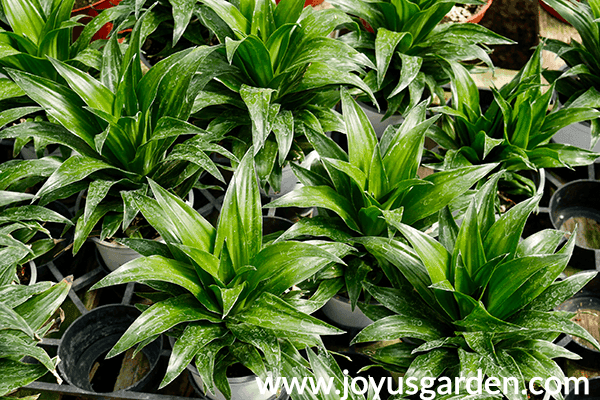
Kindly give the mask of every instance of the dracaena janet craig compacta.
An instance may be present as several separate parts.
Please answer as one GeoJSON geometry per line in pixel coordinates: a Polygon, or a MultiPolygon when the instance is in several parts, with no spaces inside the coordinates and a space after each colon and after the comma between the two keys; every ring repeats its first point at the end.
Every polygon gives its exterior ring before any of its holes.
{"type": "MultiPolygon", "coordinates": [[[[374,362],[392,371],[405,372],[405,379],[412,377],[418,382],[425,377],[475,377],[479,368],[485,376],[499,378],[516,378],[517,382],[498,388],[507,399],[526,400],[525,382],[540,376],[544,386],[548,377],[564,378],[563,372],[553,358],[579,359],[577,355],[553,343],[562,332],[583,338],[599,348],[598,342],[583,328],[571,320],[575,313],[551,311],[574,294],[595,276],[596,272],[575,275],[562,281],[554,281],[567,265],[575,243],[575,235],[560,249],[564,232],[548,229],[520,240],[528,216],[536,208],[542,192],[512,208],[498,219],[495,215],[496,189],[501,172],[490,178],[473,199],[459,227],[447,207],[440,214],[437,238],[409,226],[394,218],[387,219],[401,234],[401,238],[361,237],[360,242],[381,261],[390,265],[394,272],[389,274],[391,287],[381,287],[365,282],[364,287],[382,306],[371,316],[377,321],[364,329],[354,338],[353,343],[410,338],[376,349],[371,355],[374,362]]],[[[462,396],[470,394],[463,381],[459,389],[462,396]]],[[[554,392],[556,383],[548,383],[554,392]]]]}
{"type": "Polygon", "coordinates": [[[305,139],[309,131],[325,132],[342,129],[341,117],[332,109],[339,100],[339,87],[343,85],[353,87],[374,99],[369,87],[357,76],[367,67],[375,67],[368,58],[348,45],[329,36],[333,30],[355,23],[345,13],[335,9],[316,10],[311,7],[304,8],[303,0],[282,0],[277,5],[271,0],[242,0],[235,2],[220,0],[204,0],[199,7],[199,15],[223,45],[221,62],[213,64],[219,75],[206,85],[196,98],[193,107],[194,117],[204,121],[207,130],[220,134],[226,134],[232,138],[232,152],[239,158],[253,145],[258,175],[263,188],[272,187],[277,193],[280,189],[282,169],[288,161],[302,159],[311,149],[311,144],[305,139]]]}
{"type": "MultiPolygon", "coordinates": [[[[149,30],[142,29],[144,16],[137,21],[124,52],[114,36],[105,43],[102,54],[102,65],[98,79],[66,63],[50,58],[51,64],[64,80],[64,84],[10,68],[8,73],[28,96],[37,102],[45,111],[52,122],[27,122],[7,128],[0,132],[0,137],[33,138],[37,142],[44,144],[56,143],[71,149],[71,156],[60,162],[36,195],[42,205],[87,189],[87,198],[83,212],[78,218],[75,233],[74,253],[78,251],[97,223],[101,228],[100,239],[114,236],[119,229],[129,236],[140,237],[139,229],[145,225],[135,223],[138,210],[132,194],[148,194],[147,177],[180,196],[186,196],[204,170],[222,180],[222,175],[207,154],[214,152],[233,157],[224,149],[214,143],[219,137],[196,127],[188,122],[195,96],[203,84],[194,77],[211,77],[210,56],[217,48],[204,46],[181,51],[160,62],[144,75],[140,63],[140,46],[149,30]],[[192,137],[182,141],[183,135],[192,137]]],[[[23,168],[23,175],[47,168],[48,158],[28,163],[35,167],[23,168]]]]}
{"type": "MultiPolygon", "coordinates": [[[[410,110],[401,126],[389,126],[379,141],[363,111],[347,91],[342,91],[342,113],[348,140],[348,152],[343,150],[326,135],[313,131],[306,134],[321,158],[308,169],[293,164],[293,169],[304,186],[268,204],[267,207],[319,207],[318,218],[302,219],[283,235],[287,238],[302,237],[325,237],[335,242],[352,243],[362,248],[361,237],[387,237],[392,233],[386,221],[389,217],[401,219],[406,224],[420,228],[427,228],[437,221],[439,211],[450,204],[456,210],[464,207],[464,196],[470,188],[496,168],[496,164],[463,167],[435,173],[423,179],[417,176],[427,131],[439,117],[426,118],[427,100],[410,110]]],[[[346,292],[354,307],[362,291],[361,282],[365,279],[377,282],[385,279],[385,264],[379,263],[367,250],[352,256],[345,270],[336,272],[328,271],[306,283],[346,292]]]]}
{"type": "Polygon", "coordinates": [[[315,308],[309,299],[300,299],[290,288],[332,263],[339,262],[352,248],[342,243],[285,241],[263,243],[261,203],[251,148],[239,165],[228,189],[217,225],[213,226],[181,200],[150,181],[155,199],[135,193],[135,201],[142,213],[164,238],[165,243],[151,243],[135,249],[145,256],[124,265],[94,285],[93,289],[134,281],[147,283],[163,292],[158,301],[142,313],[108,354],[114,356],[171,328],[177,337],[162,386],[172,382],[193,360],[206,387],[213,393],[216,386],[227,398],[231,394],[225,372],[232,364],[240,363],[262,378],[269,372],[278,377],[283,369],[287,369],[291,359],[299,359],[296,347],[323,346],[319,335],[343,332],[299,310],[315,308]]]}

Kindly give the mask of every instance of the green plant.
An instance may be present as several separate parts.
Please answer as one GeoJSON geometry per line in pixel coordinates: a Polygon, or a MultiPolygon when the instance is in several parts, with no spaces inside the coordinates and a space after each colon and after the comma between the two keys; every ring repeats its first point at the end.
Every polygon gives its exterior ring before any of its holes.
{"type": "MultiPolygon", "coordinates": [[[[139,59],[140,44],[149,32],[142,17],[135,25],[126,51],[122,53],[114,35],[104,47],[99,80],[76,68],[52,58],[50,61],[68,85],[62,85],[47,79],[12,69],[7,70],[16,83],[33,99],[38,102],[56,123],[30,122],[7,128],[0,132],[0,137],[34,138],[34,142],[42,147],[49,143],[58,143],[71,149],[75,152],[57,167],[35,196],[43,205],[55,199],[67,197],[87,188],[87,198],[84,211],[76,222],[74,252],[77,252],[96,224],[101,221],[101,239],[113,236],[120,227],[128,236],[139,235],[140,224],[132,224],[139,211],[132,199],[132,193],[147,193],[146,176],[183,197],[188,193],[204,169],[222,181],[222,175],[207,154],[214,151],[230,156],[229,152],[214,143],[219,137],[187,123],[196,93],[202,86],[202,81],[194,78],[196,74],[211,77],[209,67],[201,64],[216,48],[203,47],[193,48],[177,53],[159,63],[143,76],[139,59]],[[185,141],[178,138],[184,135],[193,135],[185,141]]],[[[23,175],[29,171],[24,166],[23,175]]]]}
{"type": "Polygon", "coordinates": [[[385,219],[401,233],[410,246],[404,240],[367,237],[358,240],[383,263],[388,263],[393,270],[389,275],[393,288],[386,288],[364,283],[365,289],[382,305],[363,310],[377,320],[358,334],[352,343],[405,338],[411,339],[378,349],[371,356],[375,362],[391,370],[406,371],[405,378],[438,377],[475,376],[480,368],[484,375],[497,378],[514,377],[518,379],[518,394],[514,382],[501,389],[508,399],[526,399],[524,382],[536,377],[565,376],[553,359],[559,357],[578,359],[576,355],[552,343],[561,332],[584,338],[599,347],[597,341],[584,329],[572,321],[573,313],[549,311],[569,298],[595,276],[596,271],[561,281],[554,281],[567,265],[575,242],[575,235],[557,252],[565,232],[553,230],[544,230],[520,241],[527,218],[538,205],[543,189],[534,197],[520,203],[496,220],[494,209],[499,172],[493,175],[476,195],[459,227],[447,208],[439,214],[438,240],[401,222],[392,214],[385,219]]]}
{"type": "Polygon", "coordinates": [[[366,57],[347,45],[328,36],[336,28],[352,23],[351,19],[339,10],[331,9],[316,11],[311,7],[304,8],[303,0],[283,0],[276,7],[271,0],[243,0],[233,3],[222,0],[204,0],[198,12],[205,25],[211,29],[224,46],[222,63],[213,66],[221,71],[218,78],[209,83],[196,99],[193,112],[202,111],[196,115],[208,123],[208,130],[227,133],[235,137],[233,144],[234,154],[240,157],[253,145],[261,185],[265,188],[270,184],[277,192],[280,188],[281,170],[287,160],[302,158],[309,145],[306,141],[305,132],[309,130],[327,131],[340,129],[340,116],[331,109],[339,100],[339,86],[347,85],[360,89],[372,97],[370,90],[354,73],[372,65],[366,57]]]}
{"type": "MultiPolygon", "coordinates": [[[[332,0],[331,3],[348,14],[361,19],[360,30],[343,35],[340,39],[367,55],[376,66],[363,79],[376,92],[382,108],[386,111],[385,119],[397,112],[404,113],[421,101],[427,88],[431,100],[435,94],[440,102],[444,100],[442,85],[450,81],[451,77],[443,68],[447,63],[456,64],[466,61],[481,60],[491,68],[492,63],[483,45],[512,44],[513,42],[477,24],[439,24],[457,1],[416,0],[380,1],[376,2],[360,0],[332,0]]],[[[479,0],[460,2],[463,3],[484,4],[479,0]]]]}
{"type": "MultiPolygon", "coordinates": [[[[292,164],[294,171],[304,186],[269,203],[266,207],[318,207],[326,210],[326,216],[302,220],[285,233],[285,237],[308,236],[326,236],[336,241],[352,242],[353,238],[365,236],[387,236],[389,227],[383,217],[390,214],[398,215],[407,224],[420,227],[427,227],[437,221],[438,212],[454,201],[461,202],[461,197],[474,185],[497,165],[470,166],[439,172],[420,180],[416,174],[421,161],[426,133],[439,116],[426,119],[427,100],[416,106],[408,113],[404,122],[398,127],[389,126],[379,141],[364,112],[346,90],[342,92],[342,112],[348,139],[348,154],[324,134],[314,131],[307,131],[307,137],[319,154],[320,160],[308,170],[292,164]]],[[[360,283],[369,268],[380,273],[377,263],[368,260],[367,266],[356,260],[348,263],[346,274],[346,287],[353,305],[357,303],[361,288],[360,283]]]]}
{"type": "Polygon", "coordinates": [[[0,332],[0,396],[5,396],[13,391],[34,381],[49,372],[55,376],[58,382],[62,382],[56,370],[57,358],[51,359],[44,349],[36,346],[44,335],[54,328],[55,321],[51,318],[60,306],[70,290],[72,281],[68,278],[54,285],[50,282],[41,282],[31,286],[15,285],[9,284],[0,286],[0,317],[2,328],[0,332]],[[23,357],[33,357],[38,363],[24,362],[23,357]]]}
{"type": "MultiPolygon", "coordinates": [[[[122,6],[102,13],[87,24],[78,39],[73,41],[73,28],[82,24],[76,21],[81,17],[71,17],[74,0],[1,0],[0,5],[4,12],[0,25],[0,72],[4,72],[6,68],[10,68],[23,71],[53,80],[61,79],[47,57],[51,57],[58,60],[84,68],[100,69],[100,43],[90,43],[95,32],[108,22],[127,15],[129,11],[122,6]]],[[[11,85],[7,82],[3,82],[3,99],[8,97],[17,98],[26,94],[15,85],[11,85]]],[[[23,109],[21,114],[16,119],[26,114],[27,109],[23,109]]]]}
{"type": "Polygon", "coordinates": [[[61,215],[51,210],[35,205],[22,205],[24,201],[31,200],[34,196],[30,194],[0,190],[0,286],[4,286],[19,282],[17,268],[53,249],[56,243],[49,232],[41,223],[52,222],[71,225],[70,221],[61,215]],[[38,232],[48,236],[45,238],[33,238],[38,232]]]}
{"type": "MultiPolygon", "coordinates": [[[[558,0],[550,0],[546,2],[552,7],[577,30],[581,38],[581,44],[572,38],[569,44],[555,39],[546,39],[544,49],[552,52],[563,59],[567,65],[566,71],[554,71],[550,70],[544,71],[544,76],[550,83],[556,83],[556,91],[563,96],[563,104],[578,103],[582,104],[582,99],[577,99],[593,87],[600,92],[600,21],[600,1],[592,0],[577,2],[558,0]]],[[[591,119],[592,135],[592,140],[590,148],[594,147],[600,137],[600,122],[597,117],[591,119]]],[[[596,100],[592,106],[600,109],[600,104],[596,100]]]]}
{"type": "Polygon", "coordinates": [[[215,229],[200,214],[150,180],[156,200],[136,193],[135,200],[142,213],[164,238],[166,245],[148,240],[131,239],[123,242],[145,256],[124,265],[94,285],[93,289],[132,281],[147,282],[163,291],[152,296],[157,302],[142,313],[108,354],[112,357],[139,343],[143,344],[157,335],[178,324],[179,332],[162,386],[172,381],[194,359],[203,382],[213,393],[215,385],[228,398],[231,392],[224,373],[229,366],[239,362],[264,379],[268,371],[279,377],[283,354],[294,354],[294,347],[322,345],[319,334],[340,334],[338,330],[297,309],[301,306],[314,310],[310,300],[300,300],[294,292],[286,293],[292,286],[332,263],[338,262],[351,248],[343,244],[289,242],[263,243],[261,206],[251,148],[241,162],[226,193],[222,210],[215,229]]]}
{"type": "MultiPolygon", "coordinates": [[[[572,146],[550,143],[552,136],[562,128],[573,123],[600,116],[600,112],[583,103],[575,103],[568,107],[553,110],[548,112],[551,102],[555,84],[550,85],[545,92],[542,91],[541,58],[542,46],[538,46],[532,58],[511,81],[499,90],[492,88],[494,100],[487,110],[482,109],[478,88],[466,69],[456,64],[451,66],[453,76],[452,85],[452,107],[445,106],[432,109],[445,114],[439,127],[431,131],[431,136],[442,148],[446,149],[440,168],[453,168],[460,166],[494,162],[500,164],[502,168],[511,171],[556,167],[570,167],[591,164],[600,154],[572,146]]],[[[600,94],[592,88],[586,93],[585,98],[600,101],[600,94]]],[[[535,192],[533,183],[524,184],[530,193],[535,192]]],[[[518,185],[522,179],[513,174],[511,180],[518,185]]]]}

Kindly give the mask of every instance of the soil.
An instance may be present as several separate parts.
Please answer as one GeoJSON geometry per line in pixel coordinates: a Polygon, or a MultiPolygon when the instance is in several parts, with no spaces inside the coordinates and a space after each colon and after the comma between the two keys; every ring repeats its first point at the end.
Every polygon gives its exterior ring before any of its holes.
{"type": "MultiPolygon", "coordinates": [[[[595,338],[600,341],[600,332],[599,328],[600,316],[598,310],[590,309],[578,309],[577,314],[572,320],[585,329],[595,338]]],[[[581,345],[593,350],[596,348],[589,342],[583,339],[573,336],[573,340],[581,345]]]]}
{"type": "Polygon", "coordinates": [[[450,12],[442,19],[441,23],[447,23],[451,22],[458,23],[463,23],[478,13],[485,5],[462,4],[454,5],[450,12]]]}
{"type": "Polygon", "coordinates": [[[31,271],[29,265],[29,263],[25,263],[25,264],[17,266],[17,275],[19,279],[20,284],[23,285],[29,285],[31,278],[31,271]]]}
{"type": "Polygon", "coordinates": [[[491,56],[494,66],[509,69],[518,70],[524,66],[535,51],[531,48],[535,46],[539,43],[538,30],[538,3],[530,0],[494,0],[480,24],[497,33],[519,43],[514,45],[494,46],[489,46],[494,50],[491,56]]]}

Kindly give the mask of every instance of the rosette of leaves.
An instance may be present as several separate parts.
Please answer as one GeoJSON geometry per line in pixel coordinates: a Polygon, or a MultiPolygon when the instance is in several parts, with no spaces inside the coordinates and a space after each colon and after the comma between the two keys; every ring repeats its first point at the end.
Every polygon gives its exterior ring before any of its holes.
{"type": "MultiPolygon", "coordinates": [[[[74,0],[53,1],[49,0],[1,0],[0,5],[3,12],[0,21],[0,72],[5,72],[6,67],[30,73],[52,80],[62,80],[46,56],[83,68],[100,70],[100,43],[90,43],[95,32],[108,22],[119,18],[123,18],[130,12],[124,7],[116,7],[100,14],[86,25],[77,40],[73,41],[73,28],[82,24],[76,21],[81,17],[71,17],[74,0]]],[[[23,106],[25,93],[21,88],[4,77],[0,82],[0,99],[4,102],[0,116],[0,126],[4,125],[3,119],[15,120],[38,109],[23,106]],[[7,105],[7,99],[11,99],[15,104],[7,105]]]]}
{"type": "Polygon", "coordinates": [[[155,199],[136,193],[135,200],[142,213],[163,237],[165,244],[149,240],[131,239],[124,242],[145,256],[124,265],[94,285],[94,289],[127,282],[146,282],[162,291],[153,296],[157,303],[146,309],[124,334],[107,356],[112,357],[137,344],[142,346],[169,328],[175,327],[179,333],[161,387],[173,381],[193,360],[204,383],[212,393],[216,386],[227,398],[231,394],[225,371],[231,364],[240,363],[264,379],[269,371],[276,377],[280,376],[283,357],[295,355],[296,347],[323,346],[319,334],[338,334],[343,332],[299,310],[300,306],[310,306],[311,299],[302,300],[287,292],[292,286],[329,265],[338,262],[352,248],[342,244],[284,241],[263,243],[261,206],[252,148],[240,163],[227,190],[217,226],[213,227],[202,216],[179,199],[151,181],[155,199]]]}
{"type": "Polygon", "coordinates": [[[56,243],[49,232],[42,224],[49,222],[72,225],[70,221],[61,215],[49,209],[35,205],[23,205],[23,202],[31,200],[34,196],[30,194],[10,191],[0,190],[0,287],[14,283],[19,283],[17,272],[18,267],[52,250],[56,243]],[[44,238],[34,237],[40,232],[44,238]]]}
{"type": "Polygon", "coordinates": [[[258,173],[263,188],[270,184],[276,192],[280,190],[281,170],[287,160],[301,158],[310,147],[305,138],[305,130],[327,131],[340,129],[341,119],[332,109],[339,100],[339,86],[346,85],[356,88],[372,97],[371,91],[355,73],[359,73],[366,67],[373,67],[368,58],[347,45],[328,36],[335,29],[353,22],[347,15],[337,9],[315,10],[311,7],[304,8],[303,0],[283,0],[276,6],[272,0],[243,0],[232,3],[222,0],[204,0],[200,6],[199,13],[205,25],[211,29],[223,45],[223,60],[213,66],[221,71],[219,77],[208,84],[196,99],[193,110],[208,123],[209,130],[226,133],[236,138],[233,143],[235,156],[241,157],[251,145],[254,149],[258,173]]]}
{"type": "MultiPolygon", "coordinates": [[[[556,82],[542,92],[541,57],[542,46],[538,46],[533,56],[512,80],[499,90],[492,88],[494,100],[486,110],[482,109],[478,88],[466,69],[458,64],[451,65],[451,70],[454,77],[452,81],[452,107],[445,106],[432,109],[444,114],[440,126],[430,131],[432,137],[445,151],[442,164],[438,166],[442,169],[465,165],[474,165],[493,162],[501,164],[502,168],[509,171],[536,170],[540,168],[565,167],[572,167],[590,164],[600,155],[577,147],[549,142],[553,135],[562,128],[576,122],[597,118],[600,114],[591,104],[600,104],[600,93],[591,88],[577,101],[568,106],[548,112],[556,82]]],[[[535,191],[534,184],[512,173],[507,179],[512,180],[516,187],[531,193],[535,191]]]]}
{"type": "MultiPolygon", "coordinates": [[[[339,37],[341,40],[367,55],[376,66],[363,78],[376,94],[380,105],[385,111],[384,119],[398,112],[402,114],[412,107],[421,102],[425,94],[431,98],[435,95],[443,102],[444,97],[441,85],[450,81],[451,77],[443,68],[446,63],[457,64],[467,61],[480,60],[492,68],[492,62],[484,45],[512,44],[513,42],[477,24],[439,24],[457,1],[418,0],[378,1],[350,0],[331,0],[332,4],[350,15],[361,19],[362,23],[354,26],[361,29],[339,37]]],[[[484,4],[484,1],[472,0],[459,3],[484,4]]]]}
{"type": "MultiPolygon", "coordinates": [[[[186,122],[190,114],[194,98],[203,84],[202,79],[193,79],[198,74],[210,79],[210,71],[203,70],[202,62],[215,48],[204,47],[192,48],[172,55],[143,75],[140,62],[140,44],[149,30],[142,30],[144,17],[135,24],[127,49],[122,52],[115,36],[109,40],[103,50],[102,64],[99,80],[70,65],[51,58],[50,62],[67,83],[63,85],[47,79],[12,69],[8,73],[26,93],[40,105],[55,122],[29,122],[7,128],[0,132],[0,137],[33,138],[36,146],[43,147],[50,143],[57,143],[73,150],[73,154],[56,168],[35,196],[42,205],[87,189],[87,197],[83,213],[79,216],[75,230],[74,252],[77,252],[94,227],[100,222],[102,239],[115,235],[119,228],[129,236],[140,236],[139,228],[144,224],[132,224],[139,211],[132,199],[132,193],[147,193],[147,177],[180,196],[185,196],[196,183],[200,174],[205,170],[222,180],[222,175],[207,154],[216,151],[230,157],[228,151],[213,143],[220,138],[186,122]],[[182,135],[192,136],[185,141],[182,135]]],[[[22,175],[34,174],[47,167],[42,161],[22,167],[22,175]]],[[[21,179],[17,173],[13,178],[21,179]]]]}
{"type": "MultiPolygon", "coordinates": [[[[453,202],[457,208],[462,208],[469,197],[463,197],[471,187],[488,174],[497,165],[468,166],[433,174],[423,179],[418,178],[417,173],[423,152],[425,135],[439,116],[426,119],[427,100],[410,110],[401,126],[389,126],[379,141],[364,112],[346,90],[342,92],[342,113],[348,140],[348,153],[343,150],[325,134],[314,131],[307,131],[307,137],[320,156],[320,160],[309,169],[292,164],[295,173],[304,186],[269,203],[266,207],[320,207],[319,218],[303,219],[284,234],[284,237],[312,236],[325,237],[341,242],[352,242],[353,238],[365,236],[388,236],[388,226],[383,216],[392,213],[410,226],[427,227],[437,221],[438,212],[453,202]]],[[[361,291],[361,283],[368,271],[381,272],[376,262],[355,260],[348,263],[345,275],[346,286],[351,302],[355,306],[361,291]]],[[[330,276],[331,271],[325,271],[328,280],[337,276],[330,276]]]]}
{"type": "Polygon", "coordinates": [[[473,377],[480,368],[485,376],[499,378],[517,377],[517,386],[513,382],[501,389],[508,399],[526,399],[524,383],[535,377],[565,377],[553,359],[559,357],[574,359],[578,356],[553,343],[561,332],[587,339],[598,348],[598,342],[584,329],[572,321],[573,313],[550,311],[583,287],[597,272],[593,272],[554,282],[567,264],[574,246],[575,234],[557,251],[565,232],[545,229],[521,241],[521,235],[527,218],[536,207],[542,195],[541,191],[535,196],[517,205],[497,219],[494,212],[495,194],[501,172],[492,176],[476,195],[459,227],[448,209],[441,211],[437,239],[402,222],[391,214],[385,219],[402,234],[404,240],[370,237],[361,238],[360,242],[382,262],[394,269],[395,275],[390,273],[391,289],[364,283],[365,289],[382,305],[363,308],[376,321],[355,336],[354,343],[405,338],[410,339],[375,350],[372,356],[373,361],[391,370],[406,372],[405,378],[414,377],[419,381],[423,377],[473,377]]]}
{"type": "MultiPolygon", "coordinates": [[[[543,72],[544,76],[549,82],[556,83],[556,90],[562,97],[562,103],[570,104],[583,101],[578,98],[588,92],[591,87],[600,92],[600,2],[596,0],[591,0],[579,2],[573,2],[562,0],[550,0],[546,3],[554,8],[557,12],[577,30],[581,38],[581,44],[572,38],[570,44],[554,39],[545,39],[544,49],[553,52],[566,62],[567,66],[565,71],[559,71],[547,70],[543,72]]],[[[594,148],[600,137],[600,122],[598,118],[590,119],[592,138],[590,148],[594,148]]],[[[600,108],[599,103],[594,103],[593,107],[600,108]]]]}
{"type": "Polygon", "coordinates": [[[62,382],[56,370],[57,358],[51,358],[44,349],[36,346],[50,329],[56,328],[52,317],[65,299],[70,289],[72,280],[68,278],[54,285],[50,282],[40,282],[31,286],[8,284],[0,285],[0,318],[2,329],[0,329],[0,396],[4,396],[40,378],[50,371],[55,376],[58,382],[62,382]],[[24,357],[31,357],[39,362],[34,363],[23,361],[24,357]]]}

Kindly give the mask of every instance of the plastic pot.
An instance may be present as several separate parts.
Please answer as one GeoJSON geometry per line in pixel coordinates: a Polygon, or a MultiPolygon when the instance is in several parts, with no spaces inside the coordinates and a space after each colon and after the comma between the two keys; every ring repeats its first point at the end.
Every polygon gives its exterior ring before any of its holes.
{"type": "MultiPolygon", "coordinates": [[[[248,376],[227,378],[231,389],[231,400],[284,400],[289,398],[285,390],[281,390],[279,393],[271,394],[261,394],[256,379],[256,375],[250,375],[248,376]]],[[[209,393],[205,393],[203,382],[195,367],[190,364],[187,368],[195,390],[201,395],[205,397],[209,400],[226,400],[225,396],[217,389],[216,394],[209,393]]]]}
{"type": "MultiPolygon", "coordinates": [[[[95,245],[104,263],[109,271],[114,271],[122,265],[134,259],[141,257],[139,253],[125,246],[115,242],[110,242],[94,237],[90,237],[90,239],[95,245]]],[[[194,193],[192,189],[188,195],[187,204],[193,207],[194,201],[194,193]]],[[[78,204],[76,208],[80,207],[78,204]]],[[[160,238],[156,240],[161,240],[160,238]]]]}
{"type": "Polygon", "coordinates": [[[491,5],[493,1],[494,0],[488,0],[486,4],[475,14],[470,18],[465,21],[465,23],[479,23],[483,18],[485,14],[491,5]]]}
{"type": "MultiPolygon", "coordinates": [[[[112,304],[96,308],[75,320],[64,333],[58,348],[58,355],[61,360],[58,366],[59,372],[66,382],[83,390],[100,393],[113,392],[112,388],[109,390],[93,379],[90,383],[90,373],[95,370],[95,378],[107,374],[112,375],[115,379],[120,369],[118,356],[109,360],[104,360],[106,353],[112,348],[141,312],[131,305],[112,304]]],[[[143,375],[134,383],[118,391],[142,391],[154,382],[154,374],[157,368],[162,348],[162,335],[141,351],[146,358],[148,367],[143,375]]]]}
{"type": "Polygon", "coordinates": [[[571,390],[567,396],[566,396],[565,400],[585,400],[583,399],[592,400],[600,400],[600,378],[598,377],[588,379],[589,385],[589,394],[587,395],[584,394],[585,386],[584,382],[580,382],[577,388],[577,392],[580,394],[575,394],[576,391],[575,388],[571,388],[571,390]]]}
{"type": "Polygon", "coordinates": [[[321,309],[322,311],[329,320],[340,327],[360,330],[374,322],[369,318],[357,307],[356,307],[353,312],[349,299],[338,295],[336,295],[327,302],[321,309]]]}
{"type": "MultiPolygon", "coordinates": [[[[121,0],[101,0],[99,1],[87,6],[73,10],[71,16],[82,15],[88,16],[83,18],[79,21],[86,24],[103,10],[110,8],[119,4],[121,0]]],[[[108,39],[113,26],[110,22],[106,24],[95,33],[92,40],[103,39],[108,39]]],[[[83,29],[80,27],[74,30],[74,37],[77,38],[83,29]]]]}
{"type": "Polygon", "coordinates": [[[600,203],[596,197],[600,191],[600,181],[590,180],[577,180],[560,187],[553,195],[550,200],[550,219],[555,229],[571,232],[577,223],[577,237],[571,263],[583,269],[594,269],[596,259],[600,253],[600,203]]]}
{"type": "Polygon", "coordinates": [[[539,3],[542,7],[544,9],[554,17],[563,22],[570,25],[570,23],[565,20],[555,9],[542,0],[538,0],[539,3]]]}
{"type": "Polygon", "coordinates": [[[371,123],[378,138],[381,138],[386,128],[390,125],[394,125],[402,123],[404,121],[404,117],[402,115],[398,114],[393,115],[387,119],[383,120],[385,113],[380,112],[375,108],[365,103],[359,101],[357,102],[364,112],[371,123]]]}
{"type": "MultiPolygon", "coordinates": [[[[599,334],[598,322],[600,322],[600,298],[593,296],[575,296],[557,307],[556,311],[575,312],[578,314],[575,318],[575,322],[582,326],[594,336],[598,338],[599,334]]],[[[560,345],[582,357],[580,360],[576,360],[575,363],[583,367],[597,370],[600,369],[600,352],[589,343],[579,338],[574,338],[567,334],[564,339],[559,342],[560,345]]]]}

